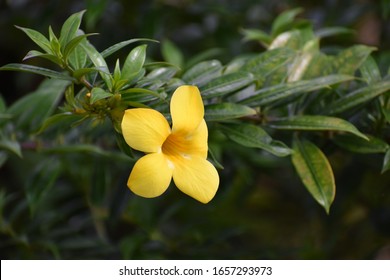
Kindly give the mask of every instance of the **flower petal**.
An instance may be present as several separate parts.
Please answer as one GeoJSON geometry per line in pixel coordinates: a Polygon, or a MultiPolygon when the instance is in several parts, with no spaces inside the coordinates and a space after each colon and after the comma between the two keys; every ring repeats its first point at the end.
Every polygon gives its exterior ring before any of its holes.
{"type": "Polygon", "coordinates": [[[202,119],[201,123],[195,131],[185,137],[186,141],[187,148],[187,152],[189,156],[199,156],[205,159],[207,158],[208,148],[208,141],[207,143],[208,135],[208,131],[206,123],[204,119],[202,119]]]}
{"type": "Polygon", "coordinates": [[[172,177],[172,169],[169,167],[168,162],[164,155],[161,153],[153,153],[144,156],[136,162],[130,175],[127,184],[131,191],[138,195],[143,197],[150,198],[159,196],[166,191],[171,181],[172,177]]]}
{"type": "Polygon", "coordinates": [[[181,191],[199,201],[203,203],[208,203],[215,195],[218,188],[219,182],[219,176],[217,171],[213,165],[208,161],[200,157],[194,157],[190,159],[184,159],[179,162],[177,161],[174,162],[175,167],[173,171],[173,179],[176,185],[181,191]]]}
{"type": "Polygon", "coordinates": [[[173,95],[171,99],[170,108],[172,119],[172,131],[184,131],[189,132],[196,129],[198,127],[204,116],[204,107],[202,99],[198,88],[195,86],[184,85],[177,88],[173,95]]]}
{"type": "Polygon", "coordinates": [[[135,109],[130,109],[126,110],[121,123],[123,136],[127,144],[134,149],[148,153],[160,151],[163,143],[170,133],[170,128],[168,123],[162,114],[155,110],[143,108],[139,108],[135,109]]]}

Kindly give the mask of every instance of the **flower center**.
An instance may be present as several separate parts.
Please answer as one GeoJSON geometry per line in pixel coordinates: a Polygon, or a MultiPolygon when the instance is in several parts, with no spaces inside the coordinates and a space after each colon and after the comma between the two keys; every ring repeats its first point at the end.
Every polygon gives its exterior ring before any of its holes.
{"type": "Polygon", "coordinates": [[[184,136],[176,133],[171,133],[167,138],[163,144],[162,147],[162,152],[167,156],[173,158],[180,157],[189,158],[188,151],[188,144],[184,136]]]}

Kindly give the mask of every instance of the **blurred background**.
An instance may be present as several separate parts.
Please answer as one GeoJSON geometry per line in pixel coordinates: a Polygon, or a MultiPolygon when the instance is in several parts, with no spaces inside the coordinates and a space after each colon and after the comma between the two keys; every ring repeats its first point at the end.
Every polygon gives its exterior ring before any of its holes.
{"type": "MultiPolygon", "coordinates": [[[[219,139],[219,135],[212,135],[211,147],[224,168],[220,170],[221,183],[216,198],[207,205],[202,205],[181,193],[173,186],[161,197],[154,199],[145,199],[134,196],[125,185],[133,163],[121,156],[110,133],[113,129],[108,125],[93,129],[84,127],[64,132],[63,137],[77,143],[96,144],[108,153],[98,153],[85,149],[36,152],[34,137],[21,132],[23,159],[11,155],[0,167],[0,257],[4,259],[261,259],[390,259],[390,172],[380,174],[382,159],[374,155],[355,155],[347,152],[335,151],[328,155],[335,173],[337,189],[336,198],[328,216],[316,203],[302,185],[288,158],[277,158],[265,152],[247,149],[219,139]]],[[[90,38],[98,50],[103,50],[117,42],[133,38],[169,39],[182,51],[186,60],[206,50],[215,50],[216,58],[225,63],[238,54],[265,50],[258,43],[243,41],[242,28],[254,28],[269,32],[273,19],[283,11],[298,7],[304,8],[300,17],[310,20],[315,28],[341,26],[353,29],[353,33],[328,38],[320,43],[323,48],[340,48],[354,44],[364,44],[377,47],[374,56],[380,67],[387,69],[390,64],[390,0],[301,1],[223,0],[214,1],[200,0],[131,0],[71,0],[67,1],[51,0],[0,0],[0,65],[16,62],[20,63],[27,52],[37,47],[15,25],[35,29],[46,35],[49,24],[58,33],[63,21],[71,14],[87,8],[82,26],[85,31],[100,33],[90,38]]],[[[0,93],[8,106],[38,87],[43,78],[36,75],[12,72],[0,72],[0,93]]],[[[162,56],[159,44],[148,44],[148,56],[155,60],[161,60],[162,56]]],[[[35,59],[28,63],[47,66],[45,61],[35,59]]],[[[125,57],[126,49],[117,56],[125,57]]]]}

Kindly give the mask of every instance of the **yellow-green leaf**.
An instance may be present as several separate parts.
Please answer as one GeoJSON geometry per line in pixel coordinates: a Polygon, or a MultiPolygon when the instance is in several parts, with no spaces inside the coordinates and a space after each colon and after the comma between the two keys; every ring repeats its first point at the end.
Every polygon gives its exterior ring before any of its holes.
{"type": "Polygon", "coordinates": [[[309,141],[300,141],[297,137],[293,142],[293,148],[294,152],[292,155],[292,162],[303,184],[312,196],[325,210],[328,214],[335,195],[335,189],[336,191],[335,181],[332,169],[326,157],[318,147],[309,141]]]}

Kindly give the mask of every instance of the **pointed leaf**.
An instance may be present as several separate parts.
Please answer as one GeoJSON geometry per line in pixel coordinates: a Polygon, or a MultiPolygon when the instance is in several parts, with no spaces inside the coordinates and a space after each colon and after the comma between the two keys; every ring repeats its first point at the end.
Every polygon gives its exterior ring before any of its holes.
{"type": "Polygon", "coordinates": [[[22,151],[19,142],[3,137],[0,134],[0,151],[2,150],[6,150],[13,153],[14,154],[21,158],[22,158],[22,151]]]}
{"type": "Polygon", "coordinates": [[[82,18],[86,10],[83,10],[79,12],[71,15],[64,23],[61,29],[60,33],[60,37],[59,39],[61,46],[66,47],[69,42],[75,37],[80,26],[82,18]]]}
{"type": "Polygon", "coordinates": [[[268,47],[272,40],[272,37],[263,31],[255,29],[243,29],[242,32],[244,35],[244,40],[247,41],[255,40],[258,41],[264,45],[268,47]]]}
{"type": "Polygon", "coordinates": [[[388,149],[384,157],[382,168],[381,174],[382,173],[383,173],[389,170],[390,170],[390,149],[388,149]]]}
{"type": "Polygon", "coordinates": [[[207,121],[220,121],[224,120],[240,118],[246,116],[255,115],[257,111],[247,106],[242,105],[233,103],[220,103],[218,104],[206,105],[205,108],[205,116],[204,116],[207,121]]]}
{"type": "MultiPolygon", "coordinates": [[[[79,69],[84,68],[86,67],[87,59],[88,56],[85,50],[82,46],[88,44],[88,42],[86,38],[85,38],[81,40],[67,56],[67,60],[76,72],[79,69]]],[[[77,35],[84,35],[83,31],[79,29],[77,33],[77,35]]]]}
{"type": "Polygon", "coordinates": [[[298,174],[306,188],[312,196],[325,210],[329,214],[330,207],[334,199],[336,190],[335,181],[332,169],[326,157],[319,148],[309,141],[301,141],[296,138],[293,142],[293,148],[294,152],[292,155],[292,162],[298,174]]]}
{"type": "Polygon", "coordinates": [[[333,131],[339,131],[348,132],[353,134],[364,139],[368,140],[368,138],[357,129],[354,125],[347,121],[339,118],[325,116],[311,115],[302,115],[300,116],[296,116],[289,118],[285,118],[274,121],[268,122],[269,126],[277,129],[288,130],[297,130],[320,131],[326,130],[333,131]]]}
{"type": "Polygon", "coordinates": [[[389,145],[381,139],[375,137],[367,134],[369,140],[367,141],[352,135],[338,135],[332,140],[340,147],[355,153],[369,154],[372,153],[385,153],[389,149],[389,145]]]}
{"type": "Polygon", "coordinates": [[[73,77],[69,76],[68,74],[55,71],[45,68],[30,65],[24,64],[11,63],[4,66],[0,67],[0,72],[1,70],[14,71],[18,71],[32,73],[42,75],[47,77],[61,80],[74,81],[75,81],[73,77]]]}
{"type": "Polygon", "coordinates": [[[137,47],[132,50],[127,57],[122,68],[122,72],[121,79],[128,80],[132,80],[142,68],[144,64],[146,57],[146,51],[147,45],[144,44],[137,47]]]}
{"type": "Polygon", "coordinates": [[[271,32],[272,36],[274,37],[287,29],[291,28],[292,24],[293,23],[296,16],[303,11],[301,8],[295,8],[297,9],[288,10],[280,14],[274,21],[272,25],[271,32]]]}
{"type": "Polygon", "coordinates": [[[50,42],[49,41],[44,35],[37,31],[32,29],[20,27],[21,26],[16,26],[17,28],[21,30],[33,41],[47,53],[50,54],[52,54],[50,42]]]}
{"type": "Polygon", "coordinates": [[[273,140],[268,134],[268,133],[258,126],[253,125],[249,124],[237,124],[233,125],[223,125],[219,126],[224,134],[230,139],[235,142],[243,146],[253,148],[259,148],[268,151],[276,156],[281,157],[291,154],[291,150],[285,145],[281,142],[273,140]]]}
{"type": "Polygon", "coordinates": [[[390,90],[390,81],[385,80],[363,88],[360,88],[346,95],[335,101],[328,106],[329,109],[325,111],[327,115],[328,114],[338,114],[363,104],[370,101],[380,95],[390,90]]]}
{"type": "Polygon", "coordinates": [[[343,27],[327,27],[317,30],[315,33],[316,37],[320,38],[324,38],[333,36],[338,35],[342,35],[353,34],[355,31],[352,29],[347,28],[343,27]]]}
{"type": "Polygon", "coordinates": [[[243,72],[238,72],[226,74],[212,80],[200,88],[201,94],[204,99],[209,98],[225,95],[232,93],[248,85],[254,81],[254,76],[250,73],[242,71],[243,72]]]}
{"type": "Polygon", "coordinates": [[[23,61],[29,59],[33,58],[38,57],[50,60],[51,61],[56,64],[61,66],[61,62],[59,58],[57,56],[50,54],[43,53],[35,50],[32,50],[27,53],[27,54],[23,59],[23,61]]]}
{"type": "Polygon", "coordinates": [[[49,25],[49,36],[50,46],[52,51],[54,55],[61,56],[61,46],[59,40],[52,29],[51,25],[50,27],[49,25]]]}
{"type": "Polygon", "coordinates": [[[162,55],[165,61],[169,62],[171,64],[176,66],[180,68],[183,66],[183,55],[179,48],[175,45],[169,40],[164,40],[162,43],[162,55]]]}
{"type": "Polygon", "coordinates": [[[96,68],[100,70],[99,72],[104,81],[109,89],[111,90],[112,86],[111,75],[106,62],[103,57],[95,48],[92,44],[88,43],[84,44],[81,44],[88,56],[91,60],[95,66],[96,68]]]}
{"type": "Polygon", "coordinates": [[[64,59],[67,59],[69,56],[80,43],[87,37],[94,35],[98,34],[97,33],[93,33],[91,34],[86,34],[80,35],[76,37],[69,41],[64,49],[63,54],[64,59]]]}
{"type": "Polygon", "coordinates": [[[158,41],[150,39],[144,38],[134,38],[136,39],[132,39],[125,41],[123,41],[112,46],[111,46],[103,51],[101,53],[102,57],[105,58],[109,56],[130,44],[137,42],[143,41],[154,42],[158,43],[158,41]]]}

